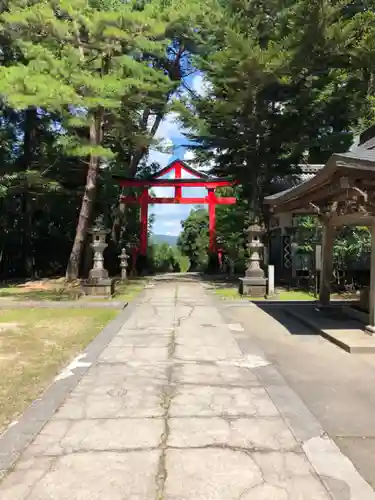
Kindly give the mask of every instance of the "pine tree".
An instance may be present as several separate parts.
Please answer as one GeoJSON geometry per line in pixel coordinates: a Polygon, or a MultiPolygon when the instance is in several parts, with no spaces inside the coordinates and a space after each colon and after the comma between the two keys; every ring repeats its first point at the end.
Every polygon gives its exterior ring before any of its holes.
{"type": "Polygon", "coordinates": [[[350,65],[350,54],[355,45],[353,17],[346,9],[351,2],[333,2],[313,0],[269,0],[261,2],[257,0],[239,0],[221,3],[223,20],[212,31],[215,47],[197,63],[209,83],[207,95],[190,97],[188,106],[184,105],[181,110],[186,124],[196,131],[190,136],[198,143],[196,150],[201,161],[214,160],[214,171],[219,175],[233,175],[243,184],[243,197],[249,201],[249,210],[262,217],[263,197],[278,189],[275,179],[298,172],[298,167],[307,151],[310,162],[324,162],[332,152],[346,150],[351,144],[352,132],[363,112],[364,94],[357,70],[350,65]]]}
{"type": "Polygon", "coordinates": [[[58,2],[44,0],[39,2],[10,2],[9,12],[3,15],[3,28],[16,40],[25,60],[8,68],[1,68],[0,79],[0,90],[9,104],[18,109],[28,110],[39,108],[60,113],[63,118],[62,131],[59,140],[67,153],[87,158],[87,179],[74,242],[67,270],[67,278],[73,278],[78,276],[81,255],[89,223],[92,216],[98,177],[100,159],[111,155],[111,151],[102,145],[108,117],[116,114],[125,100],[139,99],[142,94],[146,94],[154,88],[169,88],[168,78],[149,64],[151,58],[164,52],[166,47],[165,23],[159,19],[152,4],[148,5],[139,13],[135,3],[103,2],[99,5],[93,5],[85,0],[72,1],[62,0],[58,2]]]}

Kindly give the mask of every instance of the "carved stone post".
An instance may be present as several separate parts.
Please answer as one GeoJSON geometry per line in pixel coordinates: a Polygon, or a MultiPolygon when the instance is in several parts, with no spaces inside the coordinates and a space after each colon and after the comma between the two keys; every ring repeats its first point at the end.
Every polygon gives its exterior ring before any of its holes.
{"type": "Polygon", "coordinates": [[[103,217],[99,216],[95,221],[94,226],[88,231],[92,236],[92,241],[91,246],[94,252],[93,263],[93,267],[90,271],[88,280],[83,285],[83,290],[86,295],[90,295],[108,297],[114,293],[114,281],[108,277],[108,272],[104,267],[104,261],[103,252],[107,247],[106,238],[110,230],[105,228],[103,217]]]}
{"type": "Polygon", "coordinates": [[[260,266],[261,258],[261,251],[264,245],[261,241],[261,237],[266,230],[257,223],[250,225],[247,231],[248,235],[248,246],[250,257],[248,266],[245,273],[245,277],[240,279],[240,294],[256,297],[266,296],[267,280],[264,271],[260,266]]]}
{"type": "Polygon", "coordinates": [[[106,237],[110,231],[106,229],[103,222],[103,219],[100,215],[95,221],[94,226],[88,231],[92,236],[92,240],[91,247],[94,252],[93,263],[93,267],[89,274],[89,278],[93,278],[97,279],[102,278],[108,278],[108,271],[104,267],[104,262],[103,251],[107,248],[106,237]]]}
{"type": "Polygon", "coordinates": [[[128,261],[129,257],[126,252],[126,249],[124,248],[123,247],[121,253],[119,257],[120,261],[121,275],[121,279],[122,281],[126,281],[127,279],[127,273],[128,261]]]}

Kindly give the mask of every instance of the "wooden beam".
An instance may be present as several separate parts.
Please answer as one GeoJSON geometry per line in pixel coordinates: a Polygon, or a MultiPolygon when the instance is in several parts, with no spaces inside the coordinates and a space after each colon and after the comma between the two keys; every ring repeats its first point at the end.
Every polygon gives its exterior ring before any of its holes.
{"type": "Polygon", "coordinates": [[[121,187],[139,187],[143,188],[162,187],[174,187],[178,186],[183,187],[203,187],[209,189],[214,189],[220,187],[226,187],[233,186],[234,182],[230,180],[222,179],[205,180],[195,179],[153,179],[149,180],[141,179],[119,179],[118,181],[121,187]]]}
{"type": "Polygon", "coordinates": [[[360,226],[369,226],[375,223],[375,216],[357,213],[350,213],[352,214],[338,215],[335,214],[330,217],[330,224],[337,227],[342,226],[351,226],[355,225],[360,226]]]}
{"type": "MultiPolygon", "coordinates": [[[[209,202],[208,197],[196,198],[183,198],[177,199],[174,197],[148,197],[148,204],[208,204],[209,202]]],[[[213,201],[217,204],[222,205],[232,205],[236,204],[237,200],[235,197],[215,197],[213,201]]],[[[120,199],[121,203],[130,204],[135,204],[140,202],[140,198],[132,196],[121,196],[120,199]]]]}

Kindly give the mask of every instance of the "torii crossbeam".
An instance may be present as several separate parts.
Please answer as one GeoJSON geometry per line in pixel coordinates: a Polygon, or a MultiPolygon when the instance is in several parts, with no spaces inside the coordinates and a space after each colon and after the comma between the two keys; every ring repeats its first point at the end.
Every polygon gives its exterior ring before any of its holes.
{"type": "Polygon", "coordinates": [[[113,176],[119,183],[121,187],[130,188],[140,188],[142,193],[136,196],[120,196],[120,202],[124,204],[140,204],[140,215],[141,229],[139,254],[145,256],[147,252],[148,240],[148,206],[155,204],[207,204],[209,215],[209,250],[212,254],[216,252],[216,205],[229,205],[236,204],[236,197],[217,197],[215,193],[215,188],[233,186],[234,182],[229,179],[217,178],[213,178],[191,167],[182,161],[176,160],[150,178],[145,179],[131,178],[127,178],[116,175],[113,176]],[[153,187],[175,187],[175,192],[173,197],[153,197],[149,195],[149,190],[153,187]],[[182,187],[203,187],[207,189],[207,196],[201,197],[182,197],[182,187]],[[186,179],[182,177],[183,172],[195,177],[186,179]],[[174,174],[174,178],[161,178],[170,173],[174,174]]]}

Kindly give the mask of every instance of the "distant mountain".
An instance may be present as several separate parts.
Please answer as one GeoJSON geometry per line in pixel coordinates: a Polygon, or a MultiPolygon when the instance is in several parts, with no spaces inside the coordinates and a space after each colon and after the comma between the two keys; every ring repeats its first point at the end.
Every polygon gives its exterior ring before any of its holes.
{"type": "Polygon", "coordinates": [[[169,235],[165,235],[153,234],[151,238],[152,242],[155,243],[166,243],[170,245],[171,246],[176,246],[177,242],[178,236],[169,235]]]}

